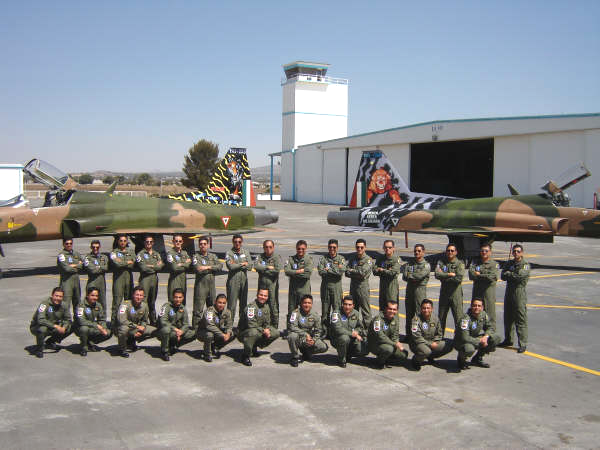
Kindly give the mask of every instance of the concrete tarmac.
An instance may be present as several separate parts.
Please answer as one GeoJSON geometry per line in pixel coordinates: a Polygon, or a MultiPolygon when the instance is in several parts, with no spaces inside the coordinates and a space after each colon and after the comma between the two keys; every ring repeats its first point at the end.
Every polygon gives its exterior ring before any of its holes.
{"type": "MultiPolygon", "coordinates": [[[[600,240],[558,238],[554,244],[525,244],[525,256],[533,267],[528,289],[529,342],[526,354],[503,348],[485,358],[493,367],[456,372],[456,351],[417,372],[404,365],[378,371],[372,367],[372,356],[357,359],[345,369],[337,367],[334,348],[293,369],[289,364],[289,346],[282,338],[263,351],[250,368],[240,365],[241,344],[235,341],[220,359],[208,364],[201,359],[201,342],[192,342],[166,362],[161,360],[158,340],[146,340],[128,360],[117,356],[116,338],[99,345],[106,350],[80,357],[78,337],[71,335],[57,352],[47,350],[42,360],[29,353],[35,342],[28,325],[36,307],[58,283],[56,256],[61,247],[60,241],[3,245],[6,256],[0,262],[4,277],[0,282],[0,359],[0,448],[293,448],[316,447],[345,448],[546,448],[550,447],[597,448],[600,431],[600,355],[598,351],[600,310],[600,240]]],[[[275,202],[260,202],[279,213],[280,221],[265,231],[246,235],[244,245],[253,255],[262,251],[262,240],[272,238],[283,260],[295,253],[295,241],[305,239],[316,265],[330,238],[338,238],[342,255],[352,253],[355,239],[365,237],[370,256],[378,254],[388,233],[344,233],[326,223],[326,213],[336,206],[275,202]]],[[[404,247],[404,234],[394,234],[397,253],[407,261],[416,242],[424,243],[429,255],[442,252],[447,240],[443,236],[408,234],[409,249],[404,247]]],[[[280,275],[280,329],[284,328],[288,283],[283,271],[280,275]]],[[[505,283],[497,283],[497,320],[503,337],[503,300],[505,283]]],[[[232,243],[229,237],[214,238],[214,250],[221,258],[232,243]]],[[[319,287],[321,278],[314,271],[311,280],[316,309],[320,312],[319,287]]],[[[494,257],[506,261],[509,243],[495,243],[494,257]]],[[[376,314],[378,278],[370,277],[372,311],[376,314]]],[[[166,301],[167,274],[160,274],[159,305],[166,301]]],[[[438,299],[439,282],[431,275],[428,290],[429,298],[438,299]]],[[[75,249],[83,254],[88,253],[90,239],[75,239],[75,249]]],[[[249,273],[249,301],[256,295],[257,273],[249,273]]],[[[225,292],[226,275],[217,277],[217,292],[225,292]]],[[[470,299],[472,285],[466,280],[463,286],[465,299],[470,299]]],[[[103,251],[109,251],[113,238],[102,238],[103,251]]],[[[188,293],[193,293],[193,275],[188,275],[188,293]]],[[[107,297],[110,305],[110,279],[108,275],[107,297]]],[[[399,313],[404,315],[404,301],[400,301],[399,313]]],[[[350,288],[346,277],[343,289],[350,288]]]]}

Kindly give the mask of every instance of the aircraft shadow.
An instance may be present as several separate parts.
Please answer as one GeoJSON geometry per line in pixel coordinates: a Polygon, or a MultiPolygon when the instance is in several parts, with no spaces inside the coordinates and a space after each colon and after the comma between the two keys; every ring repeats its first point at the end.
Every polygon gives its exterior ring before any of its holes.
{"type": "Polygon", "coordinates": [[[600,272],[600,268],[591,267],[571,266],[555,265],[543,264],[533,263],[529,263],[532,269],[541,269],[556,270],[573,271],[580,272],[578,271],[596,272],[600,272]]]}
{"type": "Polygon", "coordinates": [[[56,266],[50,266],[46,267],[24,268],[19,268],[3,269],[0,273],[0,278],[17,278],[29,276],[40,275],[58,275],[58,270],[56,266]]]}

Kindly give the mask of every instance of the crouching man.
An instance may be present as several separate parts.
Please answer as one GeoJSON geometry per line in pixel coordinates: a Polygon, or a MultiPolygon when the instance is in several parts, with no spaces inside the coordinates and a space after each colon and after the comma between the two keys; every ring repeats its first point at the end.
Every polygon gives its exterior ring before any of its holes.
{"type": "Polygon", "coordinates": [[[179,347],[195,340],[197,335],[190,324],[187,310],[183,304],[184,298],[184,291],[180,288],[175,288],[172,293],[172,301],[163,304],[160,310],[158,322],[159,326],[158,336],[161,342],[161,358],[165,361],[170,361],[170,355],[175,353],[179,347]]]}
{"type": "Polygon", "coordinates": [[[347,363],[353,357],[366,355],[368,352],[366,342],[366,331],[362,325],[363,321],[360,311],[354,309],[354,305],[353,298],[348,295],[343,298],[341,310],[332,312],[331,317],[330,333],[332,345],[336,348],[338,355],[338,363],[340,367],[345,368],[347,363]]]}
{"type": "Polygon", "coordinates": [[[57,343],[59,343],[72,333],[69,305],[63,305],[64,290],[60,287],[56,287],[52,290],[51,297],[41,302],[33,315],[30,325],[30,331],[36,338],[36,348],[35,355],[39,358],[43,358],[43,352],[45,347],[58,351],[57,343]]]}
{"type": "Polygon", "coordinates": [[[80,353],[83,357],[87,356],[88,351],[96,352],[101,350],[96,344],[106,341],[112,337],[112,333],[108,328],[105,319],[106,314],[102,305],[99,301],[100,293],[99,289],[95,287],[90,287],[87,291],[86,297],[83,305],[80,304],[76,312],[76,322],[75,333],[80,339],[81,348],[80,353]]]}
{"type": "Polygon", "coordinates": [[[280,335],[279,331],[270,324],[271,320],[270,308],[267,303],[269,296],[269,291],[266,289],[258,289],[256,300],[252,303],[245,307],[243,314],[246,320],[239,320],[243,327],[239,337],[244,346],[242,358],[242,363],[247,366],[252,366],[249,355],[258,356],[257,347],[263,348],[266,347],[276,340],[280,335]]]}
{"type": "Polygon", "coordinates": [[[415,316],[412,321],[410,341],[410,348],[414,355],[412,359],[412,365],[415,370],[420,370],[422,363],[427,358],[431,364],[435,358],[438,358],[448,353],[452,350],[452,341],[443,339],[444,332],[439,319],[433,315],[433,305],[432,301],[428,299],[424,299],[421,304],[420,313],[415,316]]]}
{"type": "Polygon", "coordinates": [[[392,301],[388,301],[384,312],[380,312],[377,316],[375,316],[369,327],[368,334],[368,347],[370,352],[376,355],[376,366],[379,370],[385,367],[391,367],[391,363],[402,363],[406,361],[408,353],[399,340],[399,320],[397,314],[398,306],[396,302],[392,301]]]}
{"type": "Polygon", "coordinates": [[[322,331],[321,318],[317,313],[312,311],[313,299],[310,294],[304,294],[300,301],[300,307],[293,311],[290,315],[288,323],[288,334],[287,339],[291,354],[291,358],[290,363],[292,367],[297,367],[300,361],[299,354],[301,352],[303,356],[303,360],[310,360],[313,354],[322,353],[326,352],[328,348],[327,344],[321,339],[322,331]]]}
{"type": "Polygon", "coordinates": [[[144,290],[141,286],[136,286],[133,291],[132,300],[123,300],[118,309],[116,318],[118,343],[119,344],[120,356],[127,358],[130,356],[127,350],[128,344],[132,351],[137,351],[137,343],[156,335],[156,328],[149,325],[149,311],[147,303],[144,300],[144,290]]]}
{"type": "Polygon", "coordinates": [[[472,356],[476,349],[478,351],[471,360],[471,364],[481,367],[490,368],[489,364],[483,361],[483,356],[489,352],[493,352],[501,340],[495,331],[494,324],[489,316],[484,309],[482,300],[476,298],[471,301],[471,306],[467,313],[459,322],[459,328],[455,335],[455,347],[458,352],[457,364],[459,370],[468,369],[466,358],[472,356]]]}
{"type": "Polygon", "coordinates": [[[218,359],[220,356],[220,350],[229,343],[234,340],[235,336],[233,332],[233,316],[230,310],[226,308],[227,304],[227,297],[223,294],[219,294],[216,298],[213,306],[209,306],[201,319],[198,331],[198,339],[204,342],[204,360],[207,362],[212,362],[213,356],[218,359]]]}

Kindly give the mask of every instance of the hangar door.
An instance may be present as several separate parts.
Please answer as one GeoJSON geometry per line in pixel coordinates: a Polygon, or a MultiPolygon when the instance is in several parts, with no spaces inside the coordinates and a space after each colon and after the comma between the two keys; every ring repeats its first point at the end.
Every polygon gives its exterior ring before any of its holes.
{"type": "Polygon", "coordinates": [[[493,196],[494,139],[487,139],[411,144],[410,151],[410,191],[467,198],[488,197],[493,196]]]}

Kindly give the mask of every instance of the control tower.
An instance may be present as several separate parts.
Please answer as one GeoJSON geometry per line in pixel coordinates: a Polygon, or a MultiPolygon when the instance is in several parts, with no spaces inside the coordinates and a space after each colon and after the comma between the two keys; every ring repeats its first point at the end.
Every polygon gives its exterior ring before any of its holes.
{"type": "Polygon", "coordinates": [[[285,77],[282,81],[283,100],[282,105],[282,151],[295,150],[298,146],[347,136],[348,96],[348,80],[330,77],[326,76],[330,64],[302,61],[295,61],[283,66],[285,77]]]}

